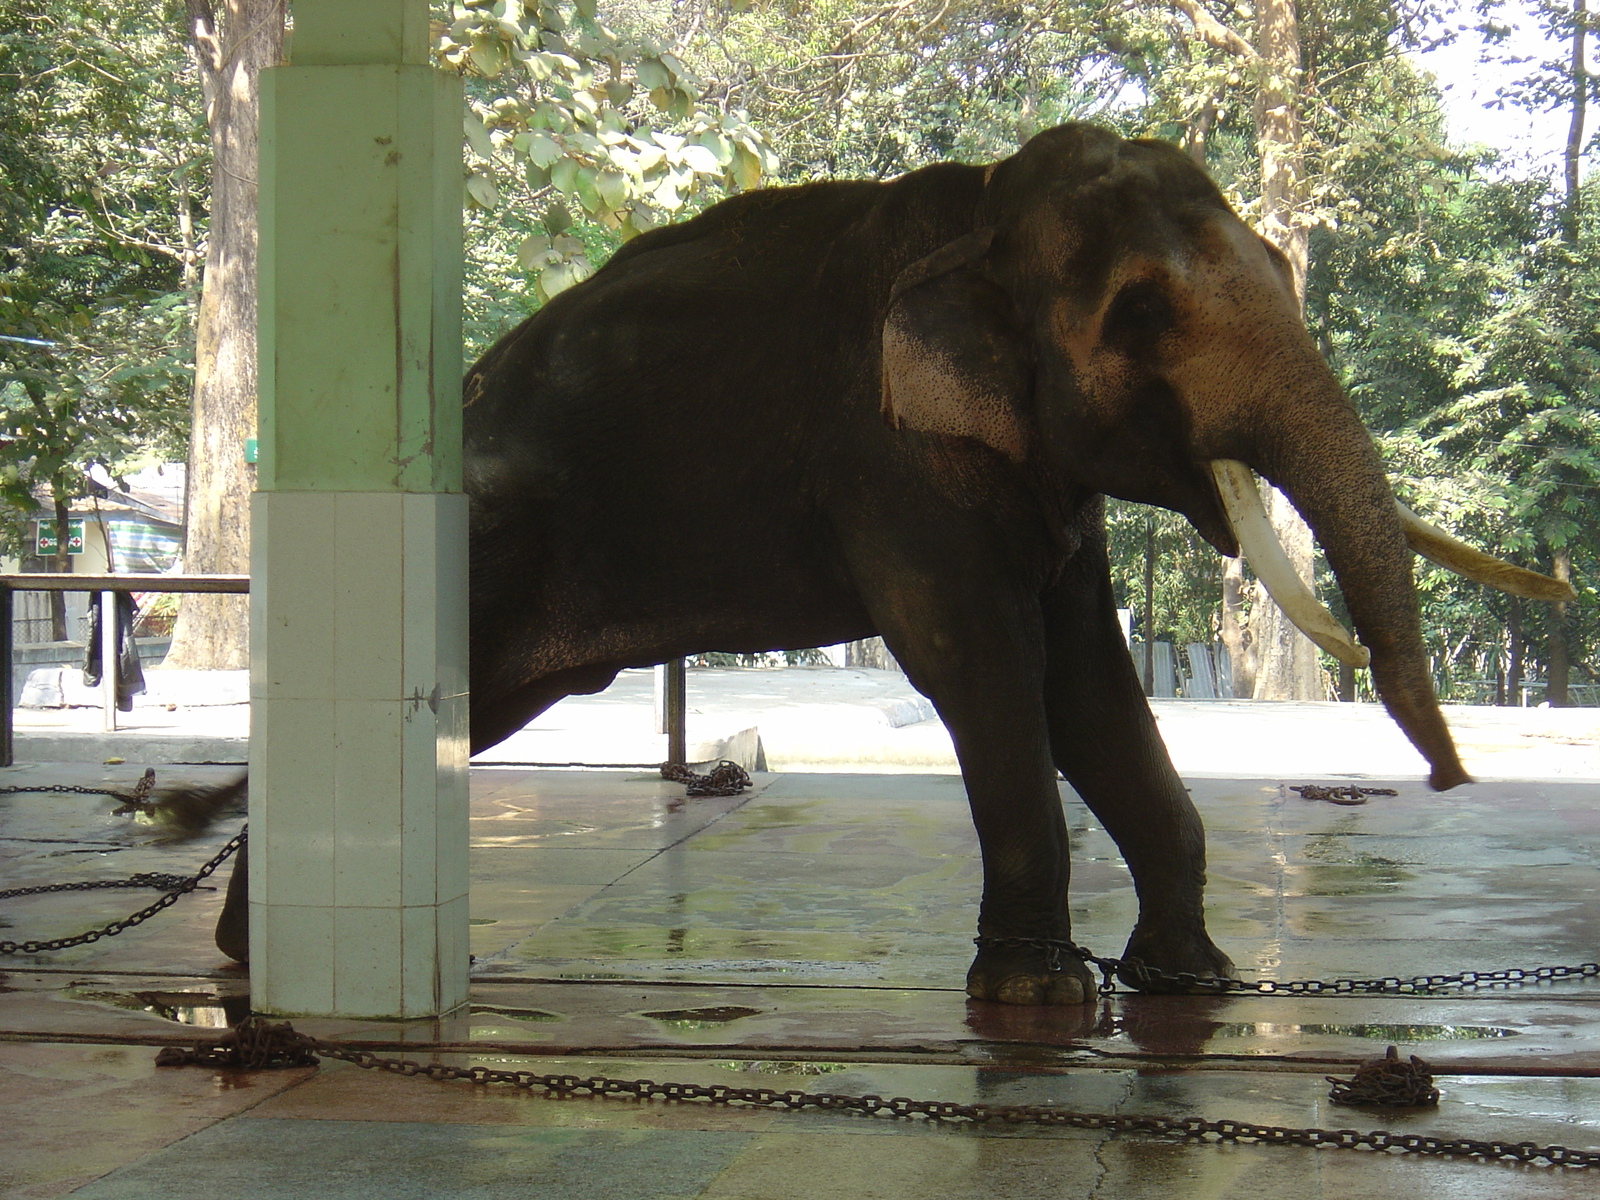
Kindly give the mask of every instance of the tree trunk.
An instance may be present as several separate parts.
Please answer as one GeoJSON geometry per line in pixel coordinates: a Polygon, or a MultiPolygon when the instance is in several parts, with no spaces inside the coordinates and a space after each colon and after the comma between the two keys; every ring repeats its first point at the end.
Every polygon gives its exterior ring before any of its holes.
{"type": "Polygon", "coordinates": [[[1223,561],[1221,616],[1219,624],[1219,636],[1229,657],[1233,698],[1249,698],[1253,696],[1256,664],[1244,607],[1245,590],[1247,586],[1242,557],[1232,557],[1223,561]]]}
{"type": "MultiPolygon", "coordinates": [[[[258,72],[281,61],[285,0],[187,0],[190,41],[201,79],[213,154],[211,205],[196,342],[196,366],[186,490],[185,570],[192,573],[247,573],[249,568],[248,515],[254,470],[245,463],[245,441],[256,433],[256,360],[255,355],[258,72]]],[[[183,598],[165,665],[198,669],[236,669],[248,666],[248,606],[243,596],[194,596],[183,598]]]]}
{"type": "Polygon", "coordinates": [[[1522,630],[1522,598],[1513,596],[1510,601],[1508,619],[1508,664],[1506,674],[1506,704],[1520,707],[1524,662],[1524,646],[1522,630]]]}
{"type": "MultiPolygon", "coordinates": [[[[1587,17],[1586,0],[1574,0],[1570,71],[1572,110],[1564,153],[1565,196],[1562,227],[1563,240],[1575,252],[1577,247],[1582,217],[1582,194],[1580,188],[1580,171],[1588,85],[1585,52],[1587,17]]],[[[1559,602],[1552,606],[1546,649],[1546,699],[1552,707],[1566,707],[1569,702],[1570,655],[1567,634],[1567,603],[1559,602]]],[[[1551,552],[1552,576],[1563,581],[1570,580],[1572,562],[1570,549],[1564,547],[1551,552]]],[[[1572,295],[1570,273],[1576,269],[1574,263],[1569,265],[1561,289],[1563,302],[1570,304],[1572,295]]]]}
{"type": "MultiPolygon", "coordinates": [[[[1257,661],[1252,697],[1257,700],[1324,700],[1326,696],[1315,646],[1287,619],[1258,583],[1250,618],[1249,637],[1257,661]]],[[[1276,488],[1269,488],[1265,500],[1267,513],[1288,557],[1303,578],[1311,579],[1313,541],[1310,527],[1298,516],[1289,500],[1276,488]]]]}
{"type": "MultiPolygon", "coordinates": [[[[1308,259],[1308,231],[1297,216],[1304,199],[1305,185],[1300,161],[1302,130],[1296,105],[1302,70],[1295,0],[1262,0],[1257,6],[1257,51],[1261,76],[1254,113],[1262,166],[1260,233],[1284,253],[1292,267],[1297,297],[1303,307],[1308,259]]],[[[1316,647],[1287,620],[1258,584],[1250,617],[1250,643],[1257,663],[1252,695],[1259,700],[1319,700],[1325,698],[1316,647]]],[[[1270,490],[1266,504],[1268,515],[1295,569],[1314,589],[1312,540],[1308,526],[1276,489],[1270,490]]]]}
{"type": "Polygon", "coordinates": [[[1355,700],[1356,688],[1355,669],[1350,663],[1340,660],[1338,664],[1337,697],[1340,702],[1351,703],[1355,700]]]}
{"type": "MultiPolygon", "coordinates": [[[[1568,693],[1570,669],[1569,646],[1566,627],[1568,606],[1566,602],[1557,602],[1551,606],[1549,630],[1546,646],[1546,670],[1547,676],[1546,699],[1552,707],[1566,707],[1570,703],[1568,693]]],[[[1564,582],[1570,582],[1572,562],[1570,549],[1562,548],[1551,553],[1551,576],[1564,582]]]]}
{"type": "Polygon", "coordinates": [[[1218,109],[1214,100],[1207,100],[1187,126],[1184,142],[1184,149],[1202,170],[1207,167],[1207,145],[1218,115],[1218,109]]]}
{"type": "Polygon", "coordinates": [[[846,643],[846,667],[865,668],[899,671],[900,667],[881,637],[870,638],[846,643]]]}
{"type": "Polygon", "coordinates": [[[1563,214],[1563,235],[1569,245],[1577,245],[1581,216],[1580,170],[1588,86],[1585,52],[1587,25],[1587,0],[1573,0],[1573,26],[1570,62],[1570,77],[1572,108],[1564,155],[1565,195],[1566,202],[1563,214]]]}
{"type": "MultiPolygon", "coordinates": [[[[52,570],[57,573],[71,573],[72,567],[69,546],[69,525],[70,503],[65,492],[59,487],[53,487],[52,492],[57,549],[52,558],[52,570]]],[[[50,600],[51,638],[55,641],[69,640],[66,616],[65,592],[51,592],[50,600]]]]}

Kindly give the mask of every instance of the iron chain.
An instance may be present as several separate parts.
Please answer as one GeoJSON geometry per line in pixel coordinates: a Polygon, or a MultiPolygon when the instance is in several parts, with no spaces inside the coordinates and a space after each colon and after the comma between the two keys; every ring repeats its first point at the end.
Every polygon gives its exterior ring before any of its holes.
{"type": "Polygon", "coordinates": [[[97,929],[70,937],[19,942],[0,939],[0,955],[52,952],[95,942],[104,937],[114,936],[141,923],[175,903],[183,896],[195,890],[247,841],[247,825],[192,876],[178,876],[148,873],[133,876],[124,880],[45,885],[0,892],[0,898],[60,891],[131,887],[161,887],[166,891],[158,900],[127,917],[97,929]]]}
{"type": "Polygon", "coordinates": [[[662,778],[686,785],[686,795],[694,798],[735,796],[751,786],[751,780],[742,767],[730,760],[721,760],[709,773],[701,774],[691,771],[684,763],[663,763],[660,768],[662,778]]]}
{"type": "Polygon", "coordinates": [[[1361,787],[1352,785],[1346,786],[1299,785],[1290,787],[1289,790],[1296,792],[1305,800],[1320,800],[1348,806],[1365,804],[1369,796],[1394,796],[1398,794],[1395,789],[1387,788],[1361,787]]]}
{"type": "MultiPolygon", "coordinates": [[[[1193,1140],[1354,1149],[1501,1160],[1579,1168],[1600,1166],[1600,1153],[1555,1145],[1372,1131],[1266,1126],[1240,1121],[1081,1112],[1036,1105],[993,1105],[811,1092],[509,1071],[389,1058],[298,1034],[287,1022],[276,1026],[251,1016],[219,1040],[161,1051],[157,1064],[262,1067],[312,1065],[321,1057],[348,1062],[360,1068],[434,1080],[506,1085],[559,1097],[618,1097],[801,1110],[810,1107],[893,1117],[1079,1128],[1193,1140]]],[[[1136,960],[1101,957],[1066,939],[978,937],[975,944],[1020,946],[1046,950],[1050,970],[1060,970],[1064,952],[1102,971],[1101,994],[1115,992],[1115,976],[1123,970],[1142,982],[1160,982],[1217,992],[1286,995],[1422,993],[1444,986],[1508,986],[1576,976],[1600,977],[1600,963],[1396,978],[1246,982],[1225,977],[1159,971],[1136,960]]],[[[145,872],[122,880],[53,884],[0,891],[0,899],[73,890],[155,887],[165,892],[157,901],[124,919],[73,937],[22,942],[0,941],[0,954],[49,952],[92,943],[142,923],[197,888],[247,841],[248,825],[190,877],[145,872]]],[[[662,775],[690,785],[690,794],[735,794],[750,782],[734,764],[724,763],[709,776],[697,776],[678,765],[663,766],[662,775]]],[[[2,788],[0,793],[32,792],[110,795],[133,808],[146,802],[155,776],[148,770],[133,794],[71,785],[2,788]]]]}
{"type": "Polygon", "coordinates": [[[347,1062],[359,1068],[438,1081],[464,1081],[479,1085],[500,1084],[557,1097],[614,1097],[800,1110],[850,1111],[872,1116],[1089,1129],[1206,1141],[1323,1147],[1500,1160],[1575,1168],[1600,1167],[1600,1152],[1555,1145],[1349,1129],[1293,1128],[1229,1120],[1083,1112],[1038,1105],[994,1105],[862,1095],[622,1079],[457,1066],[386,1057],[299,1034],[286,1022],[275,1025],[253,1016],[221,1038],[186,1048],[167,1048],[158,1058],[158,1065],[256,1066],[309,1064],[314,1056],[347,1062]]]}
{"type": "Polygon", "coordinates": [[[1139,960],[1100,956],[1068,939],[982,936],[973,939],[976,946],[1009,946],[1045,950],[1050,971],[1062,970],[1063,955],[1070,955],[1099,969],[1103,978],[1098,990],[1102,996],[1116,993],[1116,976],[1121,973],[1142,983],[1174,984],[1188,991],[1200,990],[1223,994],[1292,995],[1358,995],[1381,994],[1424,995],[1436,989],[1448,987],[1509,987],[1567,978],[1600,977],[1600,962],[1415,976],[1325,980],[1248,980],[1187,972],[1167,972],[1146,965],[1139,960]]]}
{"type": "Polygon", "coordinates": [[[116,810],[117,814],[149,810],[149,798],[156,782],[156,776],[153,768],[147,768],[131,792],[103,786],[65,785],[9,785],[0,787],[0,795],[32,793],[49,794],[72,794],[109,796],[121,802],[122,807],[116,810]]]}
{"type": "Polygon", "coordinates": [[[190,877],[163,873],[144,872],[135,874],[124,879],[73,882],[23,887],[0,891],[0,899],[57,892],[136,888],[153,888],[164,891],[179,888],[190,877]]]}
{"type": "Polygon", "coordinates": [[[1362,1064],[1349,1079],[1332,1076],[1324,1077],[1332,1086],[1329,1096],[1333,1103],[1357,1107],[1391,1107],[1400,1108],[1437,1107],[1440,1097],[1430,1066],[1415,1054],[1402,1061],[1396,1046],[1391,1045],[1384,1056],[1362,1064]]]}

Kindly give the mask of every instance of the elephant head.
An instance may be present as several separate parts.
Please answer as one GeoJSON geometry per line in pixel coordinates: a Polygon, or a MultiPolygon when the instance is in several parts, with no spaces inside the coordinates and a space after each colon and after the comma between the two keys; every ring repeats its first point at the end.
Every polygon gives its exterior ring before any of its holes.
{"type": "Polygon", "coordinates": [[[1071,124],[1036,135],[1014,156],[987,169],[974,230],[904,270],[895,284],[883,330],[884,413],[891,425],[979,440],[1056,489],[1104,494],[1178,510],[1222,554],[1245,553],[1292,620],[1332,653],[1372,668],[1374,683],[1393,717],[1431,765],[1431,786],[1442,790],[1467,781],[1432,688],[1413,581],[1411,544],[1455,569],[1545,599],[1571,598],[1565,585],[1477,556],[1397,506],[1372,441],[1304,328],[1289,263],[1277,249],[1247,228],[1206,175],[1175,147],[1155,141],[1128,141],[1097,127],[1071,124]],[[1310,525],[1336,575],[1362,644],[1358,647],[1293,576],[1259,509],[1251,468],[1283,490],[1310,525]]]}

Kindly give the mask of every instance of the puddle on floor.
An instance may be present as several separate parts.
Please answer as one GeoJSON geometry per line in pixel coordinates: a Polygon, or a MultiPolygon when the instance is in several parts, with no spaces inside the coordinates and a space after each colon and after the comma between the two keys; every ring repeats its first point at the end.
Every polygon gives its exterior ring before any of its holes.
{"type": "Polygon", "coordinates": [[[690,1009],[645,1012],[640,1015],[681,1031],[696,1031],[715,1028],[743,1018],[761,1014],[764,1010],[739,1006],[722,1006],[690,1009]]]}
{"type": "Polygon", "coordinates": [[[1215,1038],[1253,1037],[1341,1036],[1399,1043],[1510,1038],[1521,1036],[1521,1030],[1511,1028],[1415,1024],[1306,1024],[1259,1022],[1220,1024],[1211,1035],[1215,1038]]]}
{"type": "Polygon", "coordinates": [[[177,1024],[201,1028],[230,1028],[251,1013],[249,995],[221,996],[205,992],[177,992],[155,991],[121,992],[72,988],[63,993],[69,998],[107,1005],[129,1011],[145,1011],[177,1024]]]}
{"type": "Polygon", "coordinates": [[[847,1071],[850,1065],[842,1063],[752,1060],[748,1061],[733,1060],[715,1064],[726,1070],[737,1072],[776,1075],[817,1076],[847,1071]]]}
{"type": "Polygon", "coordinates": [[[469,1011],[474,1015],[490,1015],[506,1017],[515,1020],[536,1023],[557,1022],[567,1019],[560,1015],[542,1010],[473,1004],[469,1011]]]}

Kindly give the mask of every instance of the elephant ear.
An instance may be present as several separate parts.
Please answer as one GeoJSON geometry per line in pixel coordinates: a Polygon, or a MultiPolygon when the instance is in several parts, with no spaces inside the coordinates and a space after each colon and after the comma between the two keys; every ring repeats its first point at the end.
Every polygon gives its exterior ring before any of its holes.
{"type": "Polygon", "coordinates": [[[949,436],[978,439],[1017,462],[1027,457],[1031,424],[1026,414],[1033,373],[1031,345],[1021,333],[1009,294],[973,267],[987,251],[994,232],[988,228],[955,241],[903,270],[894,287],[882,334],[883,415],[892,428],[908,428],[949,436]]]}

